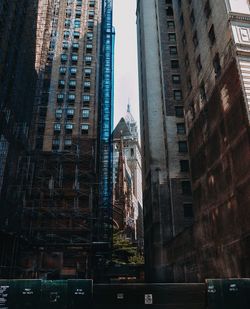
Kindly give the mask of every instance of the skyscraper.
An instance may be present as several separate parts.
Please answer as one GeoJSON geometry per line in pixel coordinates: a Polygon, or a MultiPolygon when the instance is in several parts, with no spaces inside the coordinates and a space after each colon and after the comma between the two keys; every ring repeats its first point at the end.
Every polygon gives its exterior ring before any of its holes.
{"type": "Polygon", "coordinates": [[[37,23],[38,1],[9,1],[5,0],[0,2],[0,26],[1,30],[0,39],[0,203],[1,207],[0,224],[0,276],[5,277],[13,273],[15,262],[15,255],[17,248],[17,236],[12,233],[9,233],[8,218],[14,217],[17,211],[17,204],[14,197],[12,203],[7,202],[9,194],[16,195],[11,188],[11,183],[15,177],[18,166],[18,156],[27,148],[27,144],[32,115],[33,104],[35,93],[37,74],[35,65],[37,40],[36,39],[37,23]]]}
{"type": "Polygon", "coordinates": [[[111,139],[113,110],[113,44],[114,34],[112,26],[112,0],[79,0],[75,1],[43,0],[38,3],[36,60],[35,64],[38,76],[30,137],[30,148],[19,157],[17,173],[9,188],[11,193],[6,200],[10,205],[15,199],[18,210],[13,218],[8,218],[9,229],[19,233],[18,269],[19,275],[27,278],[44,277],[52,278],[71,277],[93,277],[92,258],[95,250],[93,243],[102,240],[106,247],[110,247],[112,181],[106,172],[112,165],[111,139]]]}
{"type": "Polygon", "coordinates": [[[138,1],[137,14],[140,95],[140,106],[143,165],[143,193],[145,240],[146,276],[150,281],[162,281],[171,280],[171,274],[166,257],[166,243],[181,232],[192,223],[193,217],[191,191],[189,176],[189,163],[185,124],[184,125],[183,99],[181,87],[181,77],[179,65],[179,59],[177,51],[175,26],[172,2],[162,0],[156,1],[142,0],[138,1]]]}
{"type": "MultiPolygon", "coordinates": [[[[146,224],[145,240],[148,245],[158,248],[158,258],[169,271],[170,276],[165,275],[165,280],[184,281],[201,281],[208,277],[249,277],[249,223],[249,175],[249,89],[248,85],[249,65],[249,0],[201,1],[138,1],[139,62],[140,66],[140,85],[141,91],[140,106],[142,121],[142,143],[145,157],[144,168],[144,197],[152,186],[150,180],[158,169],[160,176],[163,170],[168,174],[174,166],[178,157],[172,147],[167,147],[172,141],[173,118],[168,116],[169,109],[162,102],[165,97],[167,102],[171,102],[171,90],[176,100],[184,106],[185,124],[187,139],[179,140],[179,146],[189,152],[192,186],[185,184],[183,189],[193,192],[193,203],[194,223],[178,235],[170,232],[174,221],[167,220],[170,216],[164,213],[160,219],[151,219],[158,227],[158,234],[153,233],[154,228],[146,224]],[[176,73],[172,70],[172,64],[179,67],[176,73]],[[154,162],[154,167],[150,173],[149,162],[154,162]],[[179,77],[180,83],[177,89],[175,83],[179,77]]],[[[168,204],[157,191],[161,199],[160,204],[162,209],[168,205],[173,205],[173,209],[179,209],[178,204],[168,204]]],[[[146,218],[148,210],[154,213],[158,208],[152,203],[145,204],[146,218]]],[[[191,214],[191,207],[184,209],[184,214],[191,214]]],[[[171,181],[168,179],[168,188],[171,193],[171,181]]],[[[151,264],[155,265],[156,258],[151,264]]]]}

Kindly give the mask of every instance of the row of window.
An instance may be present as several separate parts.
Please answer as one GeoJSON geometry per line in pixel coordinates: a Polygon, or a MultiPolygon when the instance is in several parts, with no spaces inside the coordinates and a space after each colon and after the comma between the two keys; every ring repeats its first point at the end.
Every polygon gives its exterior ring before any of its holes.
{"type": "MultiPolygon", "coordinates": [[[[73,108],[68,108],[65,110],[65,114],[67,118],[68,119],[73,119],[75,113],[75,109],[73,108]]],[[[55,112],[55,116],[57,120],[61,119],[63,115],[63,109],[61,108],[57,108],[55,112]]],[[[82,112],[82,118],[84,119],[88,119],[90,115],[90,110],[88,109],[83,109],[82,112]]]]}
{"type": "MultiPolygon", "coordinates": [[[[76,100],[76,95],[73,93],[68,93],[67,96],[67,102],[71,104],[74,104],[76,100]]],[[[57,103],[61,105],[64,101],[65,97],[65,94],[63,93],[58,93],[57,96],[57,103]]],[[[84,94],[82,97],[82,99],[83,103],[88,104],[91,100],[91,96],[87,94],[84,94]]]]}
{"type": "MultiPolygon", "coordinates": [[[[74,124],[72,123],[67,123],[64,125],[65,131],[65,133],[68,134],[72,134],[72,132],[74,128],[74,124]]],[[[63,126],[61,123],[55,123],[54,126],[54,133],[56,134],[60,134],[61,130],[62,130],[63,126]]],[[[89,125],[87,124],[83,124],[82,123],[81,128],[82,133],[86,133],[85,134],[89,132],[86,132],[86,128],[89,128],[89,125]]]]}
{"type": "MultiPolygon", "coordinates": [[[[68,82],[68,86],[69,90],[75,90],[76,88],[77,83],[75,79],[70,79],[68,82]]],[[[83,84],[83,88],[84,92],[90,92],[91,88],[91,82],[89,81],[84,81],[83,84]]],[[[61,78],[58,82],[58,88],[60,89],[64,89],[66,85],[66,84],[65,80],[61,80],[61,78]]]]}
{"type": "MultiPolygon", "coordinates": [[[[213,60],[213,64],[214,70],[216,77],[218,77],[221,71],[220,58],[218,53],[217,52],[213,60]]],[[[208,32],[208,37],[210,44],[210,46],[213,46],[216,40],[214,29],[214,25],[211,25],[208,32]]],[[[210,0],[207,0],[204,6],[204,13],[207,19],[210,17],[211,13],[210,0]]],[[[193,36],[192,40],[193,42],[194,48],[196,51],[198,44],[199,46],[199,40],[197,31],[194,28],[193,32],[193,36]]],[[[201,72],[202,68],[202,63],[200,55],[198,55],[195,62],[198,73],[198,74],[201,72]]],[[[192,84],[191,77],[187,75],[187,88],[190,92],[192,89],[192,84]]],[[[192,28],[195,22],[195,16],[193,8],[190,14],[190,22],[192,26],[192,28]]],[[[186,45],[186,34],[184,32],[182,39],[182,43],[184,48],[186,45]]],[[[186,54],[185,59],[185,64],[188,69],[189,66],[189,58],[188,54],[186,54]]],[[[180,23],[183,28],[184,22],[183,13],[182,15],[181,13],[180,19],[180,23]]],[[[202,88],[201,86],[202,90],[205,90],[202,88]]],[[[181,2],[180,5],[181,7],[181,2]]]]}
{"type": "MultiPolygon", "coordinates": [[[[71,59],[70,57],[71,62],[73,65],[77,64],[78,60],[79,59],[77,54],[71,54],[71,59]]],[[[66,64],[68,60],[68,58],[69,58],[67,54],[63,53],[62,55],[61,53],[61,62],[62,64],[66,64]]],[[[86,65],[91,65],[92,61],[92,56],[85,56],[84,60],[86,65]]]]}
{"type": "MultiPolygon", "coordinates": [[[[59,150],[61,142],[60,138],[56,137],[54,137],[54,139],[52,141],[52,150],[57,151],[55,150],[59,150]]],[[[64,150],[71,149],[72,145],[73,145],[72,141],[73,140],[69,137],[64,140],[64,150]]],[[[89,124],[82,124],[81,127],[81,134],[84,135],[88,135],[90,127],[89,124]]]]}

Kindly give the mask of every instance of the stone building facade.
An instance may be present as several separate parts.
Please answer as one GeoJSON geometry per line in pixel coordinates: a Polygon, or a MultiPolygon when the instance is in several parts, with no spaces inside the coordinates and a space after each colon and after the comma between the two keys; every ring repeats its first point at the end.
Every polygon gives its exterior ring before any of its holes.
{"type": "MultiPolygon", "coordinates": [[[[210,277],[249,277],[249,198],[250,194],[249,181],[250,174],[249,165],[249,28],[250,13],[249,1],[243,0],[210,1],[206,0],[168,1],[138,1],[139,56],[140,70],[141,101],[142,136],[146,136],[154,130],[155,142],[162,136],[169,140],[163,129],[163,117],[165,110],[156,109],[163,96],[159,96],[155,103],[150,105],[146,103],[156,97],[157,91],[150,93],[152,89],[160,89],[164,75],[156,74],[161,63],[157,60],[164,52],[164,47],[158,44],[169,38],[165,24],[158,22],[160,15],[173,13],[177,40],[175,52],[179,60],[181,81],[180,90],[184,110],[192,185],[194,222],[191,227],[170,238],[163,234],[157,235],[156,239],[163,242],[161,256],[169,272],[169,277],[165,275],[165,281],[186,282],[198,282],[210,277]],[[147,65],[147,57],[156,63],[152,66],[147,65]],[[153,42],[154,34],[157,38],[157,30],[162,34],[153,42]],[[152,46],[158,47],[154,54],[152,46]],[[160,14],[157,9],[162,3],[160,14]],[[151,121],[154,115],[158,121],[151,121]],[[145,48],[145,44],[149,44],[150,48],[145,48]],[[148,128],[146,123],[152,123],[148,128]]],[[[155,154],[150,147],[150,134],[144,145],[145,158],[144,172],[148,171],[146,165],[155,154]]],[[[163,230],[171,226],[171,222],[163,221],[158,226],[163,230]]],[[[167,62],[171,61],[171,54],[161,57],[167,62]]],[[[173,73],[168,68],[166,75],[170,79],[173,73]]],[[[151,187],[144,183],[144,193],[151,187]]],[[[145,238],[152,246],[155,240],[145,238]]],[[[162,156],[170,159],[170,153],[162,156]]],[[[146,237],[150,225],[146,225],[146,237]]],[[[159,147],[154,149],[164,149],[163,144],[159,147]]],[[[171,123],[169,118],[166,127],[171,123]]],[[[158,151],[158,159],[161,152],[158,151]]]]}
{"type": "Polygon", "coordinates": [[[114,161],[113,165],[114,171],[113,173],[114,177],[113,184],[114,182],[114,198],[113,215],[114,229],[124,233],[124,236],[130,238],[132,242],[136,243],[140,249],[143,249],[143,215],[142,192],[141,154],[136,123],[130,111],[129,105],[126,116],[120,120],[113,132],[113,141],[114,149],[113,153],[114,161]]]}
{"type": "Polygon", "coordinates": [[[189,173],[189,162],[185,123],[184,124],[183,99],[181,88],[181,76],[177,46],[173,7],[171,1],[164,1],[140,0],[137,7],[138,47],[139,69],[140,96],[141,135],[143,162],[143,192],[145,239],[145,249],[146,279],[153,281],[162,281],[171,280],[171,270],[168,266],[166,252],[166,244],[193,222],[193,211],[189,173]]]}

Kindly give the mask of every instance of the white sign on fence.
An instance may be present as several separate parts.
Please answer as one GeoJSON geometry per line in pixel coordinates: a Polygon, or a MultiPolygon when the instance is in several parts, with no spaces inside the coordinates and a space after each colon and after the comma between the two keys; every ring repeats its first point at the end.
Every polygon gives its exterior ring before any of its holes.
{"type": "Polygon", "coordinates": [[[150,305],[153,304],[153,295],[151,294],[145,294],[145,303],[146,305],[150,305]]]}

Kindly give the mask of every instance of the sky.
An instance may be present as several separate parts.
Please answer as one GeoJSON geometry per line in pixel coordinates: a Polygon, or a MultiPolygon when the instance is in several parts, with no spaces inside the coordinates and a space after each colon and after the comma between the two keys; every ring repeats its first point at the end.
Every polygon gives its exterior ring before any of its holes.
{"type": "Polygon", "coordinates": [[[119,122],[120,118],[126,115],[127,105],[130,100],[131,111],[139,127],[139,115],[138,80],[137,46],[136,29],[136,0],[113,0],[114,9],[113,14],[113,21],[116,31],[115,54],[115,117],[114,122],[115,126],[119,122]]]}

